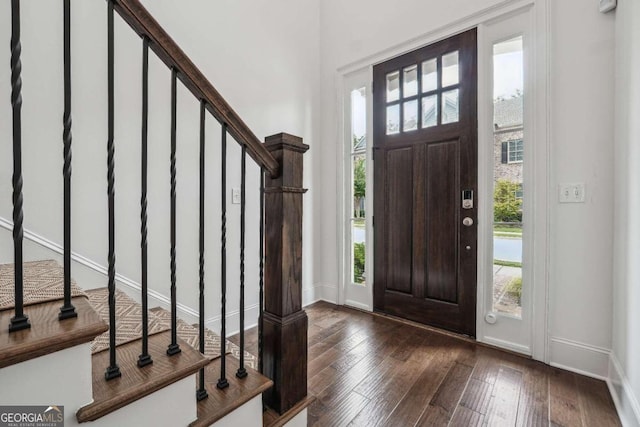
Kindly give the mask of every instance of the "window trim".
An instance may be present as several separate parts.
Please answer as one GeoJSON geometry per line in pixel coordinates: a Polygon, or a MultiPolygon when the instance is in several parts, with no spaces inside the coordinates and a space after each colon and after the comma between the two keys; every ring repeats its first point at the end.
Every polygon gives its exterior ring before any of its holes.
{"type": "MultiPolygon", "coordinates": [[[[373,182],[373,163],[371,138],[372,132],[372,91],[371,78],[372,68],[368,67],[344,75],[339,88],[339,96],[342,101],[340,107],[342,120],[340,128],[342,149],[336,151],[336,164],[340,165],[338,169],[338,179],[340,183],[341,192],[338,202],[338,264],[340,279],[340,284],[336,290],[336,297],[338,304],[343,304],[367,311],[373,311],[373,297],[372,286],[375,273],[372,268],[367,268],[365,281],[365,285],[354,283],[353,277],[353,239],[351,226],[354,218],[352,176],[354,154],[365,154],[365,168],[366,184],[369,189],[373,182]],[[351,91],[365,87],[366,105],[366,127],[367,147],[363,150],[353,150],[351,122],[351,91]]],[[[368,194],[365,200],[365,240],[368,250],[365,250],[365,266],[371,266],[373,261],[372,250],[373,234],[372,224],[373,197],[368,194]]]]}

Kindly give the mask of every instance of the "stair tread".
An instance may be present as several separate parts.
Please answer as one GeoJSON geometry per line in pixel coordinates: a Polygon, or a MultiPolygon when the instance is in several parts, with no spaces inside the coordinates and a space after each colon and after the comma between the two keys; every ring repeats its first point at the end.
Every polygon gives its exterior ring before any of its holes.
{"type": "Polygon", "coordinates": [[[270,388],[274,384],[271,380],[251,368],[246,368],[248,375],[243,379],[239,379],[235,375],[238,360],[227,354],[226,359],[228,387],[221,390],[217,388],[217,383],[220,373],[221,357],[213,361],[205,368],[205,387],[209,395],[206,399],[198,402],[198,419],[190,424],[190,427],[204,427],[212,424],[270,388]]]}
{"type": "Polygon", "coordinates": [[[171,357],[166,354],[167,345],[171,342],[169,330],[149,337],[149,353],[153,359],[153,363],[142,368],[137,367],[137,361],[141,349],[139,341],[135,341],[116,347],[117,361],[123,376],[106,382],[104,375],[105,371],[109,364],[109,352],[100,352],[92,355],[93,402],[81,408],[76,414],[78,422],[93,421],[184,378],[195,373],[210,362],[183,341],[178,340],[182,352],[171,357]]]}
{"type": "Polygon", "coordinates": [[[71,302],[76,307],[77,317],[59,321],[58,316],[61,305],[61,301],[50,301],[25,307],[24,312],[29,318],[32,328],[10,333],[7,326],[14,315],[13,310],[0,311],[0,368],[6,367],[21,362],[39,357],[84,343],[89,342],[108,329],[108,325],[96,313],[85,297],[74,297],[71,302]]]}

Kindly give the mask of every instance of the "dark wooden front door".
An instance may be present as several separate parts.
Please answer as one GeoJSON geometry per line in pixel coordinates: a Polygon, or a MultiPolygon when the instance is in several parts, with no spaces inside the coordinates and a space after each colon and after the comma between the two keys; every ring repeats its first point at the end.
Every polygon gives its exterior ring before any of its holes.
{"type": "Polygon", "coordinates": [[[477,210],[477,57],[476,29],[461,34],[390,60],[374,67],[374,210],[375,256],[374,305],[375,310],[475,337],[477,210]],[[465,197],[473,200],[473,206],[462,206],[465,197]]]}

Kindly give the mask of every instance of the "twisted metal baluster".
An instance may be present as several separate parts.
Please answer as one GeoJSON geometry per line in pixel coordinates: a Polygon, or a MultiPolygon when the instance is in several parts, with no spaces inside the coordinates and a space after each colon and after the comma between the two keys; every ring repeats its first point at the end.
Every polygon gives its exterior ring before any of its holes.
{"type": "Polygon", "coordinates": [[[71,172],[72,174],[71,166],[72,154],[71,150],[72,140],[71,125],[72,127],[71,110],[71,46],[70,22],[71,18],[70,9],[70,0],[64,0],[63,12],[64,20],[64,46],[63,50],[64,64],[64,102],[63,125],[63,155],[64,161],[63,170],[64,192],[64,296],[63,306],[60,308],[59,317],[60,320],[77,317],[77,313],[71,302],[71,172]]]}
{"type": "Polygon", "coordinates": [[[260,373],[263,373],[263,323],[264,301],[264,184],[265,186],[264,177],[265,172],[261,167],[260,174],[260,218],[259,241],[259,310],[258,333],[258,368],[260,373]]]}
{"type": "MultiPolygon", "coordinates": [[[[204,271],[205,260],[204,256],[205,242],[205,143],[205,124],[206,102],[201,99],[200,106],[200,166],[199,170],[200,174],[199,199],[199,296],[199,344],[201,354],[205,355],[205,322],[204,318],[205,314],[204,288],[205,284],[204,279],[204,271]]],[[[196,394],[197,400],[200,401],[208,397],[208,394],[205,387],[205,370],[203,366],[200,371],[199,376],[199,388],[196,394]]],[[[221,356],[224,357],[224,351],[221,356]]]]}
{"type": "Polygon", "coordinates": [[[171,144],[170,167],[171,184],[170,197],[170,239],[171,243],[170,254],[171,284],[170,290],[171,296],[171,342],[167,348],[166,353],[171,356],[181,352],[180,346],[177,342],[177,303],[176,280],[176,175],[177,121],[177,70],[172,67],[171,94],[171,144]]]}
{"type": "Polygon", "coordinates": [[[245,194],[246,186],[246,146],[242,144],[241,159],[241,205],[240,256],[240,348],[239,367],[236,373],[236,377],[241,378],[247,377],[247,372],[245,366],[244,353],[245,345],[245,263],[246,218],[246,198],[245,194]]]}
{"type": "Polygon", "coordinates": [[[9,328],[10,332],[31,328],[28,318],[24,313],[23,308],[23,205],[22,150],[21,117],[22,98],[21,94],[22,88],[21,71],[20,12],[19,0],[12,0],[11,4],[12,20],[12,32],[10,45],[11,49],[11,85],[12,89],[11,98],[13,118],[13,220],[14,260],[14,267],[15,281],[14,286],[15,308],[15,316],[11,319],[9,328]]]}
{"type": "Polygon", "coordinates": [[[142,316],[142,350],[137,363],[139,367],[143,367],[154,362],[148,352],[148,277],[147,206],[148,142],[148,67],[149,39],[143,35],[142,81],[142,124],[141,147],[141,294],[142,316]]]}
{"type": "Polygon", "coordinates": [[[221,144],[221,341],[221,363],[220,368],[221,372],[217,385],[218,389],[223,389],[229,386],[228,380],[226,378],[226,288],[226,174],[226,157],[227,145],[226,141],[227,131],[227,126],[224,122],[222,125],[221,144]]]}
{"type": "Polygon", "coordinates": [[[116,304],[115,293],[115,182],[114,171],[115,167],[114,156],[115,152],[114,139],[114,5],[113,0],[108,0],[108,105],[108,135],[107,148],[108,154],[107,161],[108,173],[107,177],[108,181],[108,241],[108,289],[109,319],[109,340],[110,364],[106,369],[105,375],[106,381],[122,376],[116,360],[116,325],[115,304],[116,304]]]}

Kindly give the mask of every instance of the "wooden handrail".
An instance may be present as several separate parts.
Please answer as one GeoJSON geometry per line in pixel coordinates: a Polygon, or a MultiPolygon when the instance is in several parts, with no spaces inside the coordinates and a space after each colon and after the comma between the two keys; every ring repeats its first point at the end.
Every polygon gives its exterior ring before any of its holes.
{"type": "Polygon", "coordinates": [[[219,122],[227,124],[227,128],[232,137],[245,146],[250,156],[274,178],[279,175],[279,164],[261,142],[191,60],[148,11],[138,0],[115,0],[114,4],[116,12],[141,36],[146,36],[150,41],[150,47],[163,62],[170,68],[175,68],[178,72],[178,77],[197,99],[205,101],[207,109],[219,122]]]}

